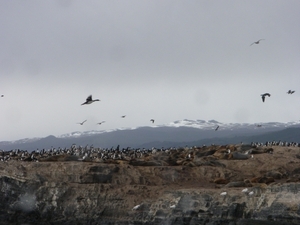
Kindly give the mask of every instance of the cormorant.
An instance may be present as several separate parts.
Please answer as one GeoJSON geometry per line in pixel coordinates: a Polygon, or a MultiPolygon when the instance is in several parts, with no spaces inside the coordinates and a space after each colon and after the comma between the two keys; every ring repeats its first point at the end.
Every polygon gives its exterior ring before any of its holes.
{"type": "Polygon", "coordinates": [[[250,46],[252,46],[254,44],[260,44],[258,43],[262,40],[266,40],[265,39],[261,39],[257,41],[252,43],[250,46]]]}
{"type": "Polygon", "coordinates": [[[95,100],[92,99],[92,95],[91,95],[87,97],[86,102],[85,102],[80,105],[90,104],[96,101],[101,101],[99,99],[95,99],[95,100]]]}

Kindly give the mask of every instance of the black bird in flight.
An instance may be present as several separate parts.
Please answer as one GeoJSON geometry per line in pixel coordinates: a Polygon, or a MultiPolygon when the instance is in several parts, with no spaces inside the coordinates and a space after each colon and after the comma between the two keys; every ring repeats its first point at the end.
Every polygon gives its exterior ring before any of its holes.
{"type": "Polygon", "coordinates": [[[125,116],[127,115],[124,115],[120,117],[124,118],[127,117],[125,116]]]}
{"type": "Polygon", "coordinates": [[[216,132],[219,128],[219,124],[215,129],[216,132]]]}
{"type": "Polygon", "coordinates": [[[105,121],[103,121],[96,124],[101,125],[103,123],[105,123],[105,121]]]}
{"type": "Polygon", "coordinates": [[[288,90],[290,91],[286,92],[289,94],[293,94],[295,91],[288,90]]]}
{"type": "Polygon", "coordinates": [[[261,39],[257,41],[252,43],[250,46],[252,46],[254,44],[259,44],[261,40],[265,40],[266,39],[261,39]]]}
{"type": "Polygon", "coordinates": [[[77,124],[83,125],[87,120],[82,121],[84,122],[78,123],[77,124]]]}
{"type": "Polygon", "coordinates": [[[85,102],[80,105],[90,104],[96,101],[101,101],[99,99],[95,99],[95,100],[92,99],[92,95],[91,95],[87,97],[86,102],[85,102]]]}
{"type": "Polygon", "coordinates": [[[4,95],[1,95],[1,97],[4,97],[4,95]]]}
{"type": "Polygon", "coordinates": [[[150,120],[153,124],[155,120],[153,119],[150,120]]]}
{"type": "Polygon", "coordinates": [[[271,95],[272,94],[266,93],[261,95],[263,103],[265,100],[266,95],[267,96],[270,97],[271,95]]]}

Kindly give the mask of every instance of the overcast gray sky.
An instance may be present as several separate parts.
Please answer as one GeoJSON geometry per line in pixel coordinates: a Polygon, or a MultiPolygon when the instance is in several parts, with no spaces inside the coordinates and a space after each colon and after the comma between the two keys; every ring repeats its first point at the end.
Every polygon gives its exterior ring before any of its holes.
{"type": "Polygon", "coordinates": [[[150,118],[155,119],[155,124],[163,124],[182,119],[214,119],[224,123],[287,122],[300,119],[300,31],[299,27],[300,15],[300,1],[250,0],[246,1],[234,0],[223,1],[195,0],[151,0],[146,1],[134,0],[121,1],[75,0],[18,0],[10,1],[0,0],[0,94],[4,95],[0,100],[0,140],[13,140],[29,137],[43,137],[49,135],[58,135],[75,131],[100,130],[151,125],[150,118]],[[90,94],[102,101],[89,105],[80,106],[90,94]],[[263,104],[260,95],[268,91],[271,95],[263,104]],[[286,93],[289,89],[297,90],[292,96],[286,93]],[[264,39],[259,44],[249,45],[260,39],[264,39]],[[83,126],[76,123],[88,120],[83,126]],[[96,122],[107,121],[100,126],[96,122]],[[120,115],[128,115],[123,120],[120,115]]]}

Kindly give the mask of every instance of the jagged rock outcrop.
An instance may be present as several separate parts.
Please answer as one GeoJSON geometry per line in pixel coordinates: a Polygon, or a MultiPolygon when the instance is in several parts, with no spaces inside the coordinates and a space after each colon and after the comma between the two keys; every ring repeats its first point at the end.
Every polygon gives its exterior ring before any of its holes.
{"type": "Polygon", "coordinates": [[[194,154],[192,149],[181,150],[177,156],[165,157],[164,153],[155,153],[152,158],[127,161],[118,160],[113,163],[75,161],[60,161],[28,162],[13,160],[0,163],[0,224],[127,224],[203,224],[207,225],[218,224],[238,225],[265,224],[300,224],[300,198],[299,165],[300,161],[296,156],[300,149],[296,147],[276,147],[272,154],[264,152],[246,160],[220,159],[214,156],[211,150],[211,154],[194,154]],[[193,165],[179,164],[180,159],[194,164],[193,165]],[[262,178],[271,178],[266,181],[262,178]],[[223,191],[227,194],[220,195],[223,191]]]}

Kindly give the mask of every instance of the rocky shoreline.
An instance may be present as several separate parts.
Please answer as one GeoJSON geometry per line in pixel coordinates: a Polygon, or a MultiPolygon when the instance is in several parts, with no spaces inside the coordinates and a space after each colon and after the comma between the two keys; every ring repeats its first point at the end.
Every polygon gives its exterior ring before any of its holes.
{"type": "Polygon", "coordinates": [[[237,145],[228,145],[174,149],[170,151],[157,151],[138,157],[119,159],[101,159],[79,160],[66,154],[55,156],[42,157],[37,160],[26,161],[15,159],[0,162],[0,224],[129,224],[203,224],[207,225],[218,224],[238,225],[245,224],[300,224],[300,171],[299,167],[300,159],[300,148],[292,146],[267,146],[261,147],[237,145]]]}

